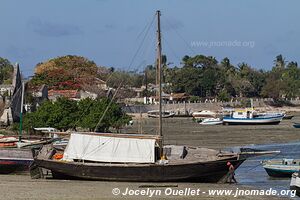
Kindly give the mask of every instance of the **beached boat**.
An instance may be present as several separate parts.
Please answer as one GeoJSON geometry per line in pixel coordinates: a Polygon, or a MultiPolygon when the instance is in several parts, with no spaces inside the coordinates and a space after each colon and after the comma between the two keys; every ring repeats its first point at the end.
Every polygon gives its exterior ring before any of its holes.
{"type": "Polygon", "coordinates": [[[4,174],[23,171],[28,171],[29,169],[29,165],[33,162],[32,149],[37,148],[41,148],[44,144],[48,144],[60,139],[42,139],[38,140],[34,139],[21,139],[21,141],[20,142],[18,138],[10,136],[1,136],[0,139],[0,174],[4,174]]]}
{"type": "Polygon", "coordinates": [[[71,133],[69,141],[65,150],[61,152],[51,146],[44,146],[39,153],[35,155],[34,162],[31,168],[32,177],[42,177],[40,168],[50,170],[54,178],[99,180],[157,182],[178,181],[216,182],[223,181],[228,172],[227,162],[229,161],[237,168],[244,162],[245,158],[240,158],[238,153],[228,153],[206,148],[181,146],[163,146],[162,121],[162,97],[161,74],[161,51],[160,28],[160,11],[157,11],[158,27],[157,31],[158,35],[157,49],[158,53],[157,61],[158,65],[159,101],[159,120],[158,135],[124,134],[94,133],[71,133]]]}
{"type": "Polygon", "coordinates": [[[103,180],[120,181],[151,181],[155,182],[178,181],[217,182],[224,178],[228,172],[228,168],[225,164],[229,161],[237,167],[246,159],[239,159],[238,154],[228,154],[215,150],[196,147],[174,146],[165,146],[163,149],[165,159],[160,156],[160,148],[161,138],[158,136],[130,134],[84,133],[72,133],[68,144],[64,152],[60,153],[51,147],[44,146],[40,153],[35,158],[34,166],[32,166],[32,171],[37,167],[41,167],[50,170],[54,178],[73,179],[103,180]],[[57,153],[63,155],[61,161],[54,158],[57,153]]]}
{"type": "Polygon", "coordinates": [[[269,176],[276,177],[291,177],[291,175],[295,172],[299,172],[300,170],[300,160],[292,159],[273,159],[275,160],[271,160],[263,161],[262,164],[264,169],[265,169],[269,176]]]}
{"type": "Polygon", "coordinates": [[[216,113],[212,111],[207,110],[203,110],[201,111],[197,111],[192,113],[193,118],[197,119],[202,120],[206,118],[214,118],[216,117],[216,113]]]}
{"type": "Polygon", "coordinates": [[[219,125],[223,123],[223,121],[219,118],[206,118],[204,119],[198,124],[203,125],[219,125]]]}
{"type": "MultiPolygon", "coordinates": [[[[151,110],[153,111],[148,111],[147,113],[148,117],[153,118],[159,118],[159,110],[151,110]]],[[[162,114],[162,118],[167,118],[174,117],[175,113],[176,112],[170,111],[163,111],[162,114]]]]}
{"type": "Polygon", "coordinates": [[[27,171],[29,170],[29,167],[33,160],[31,149],[27,149],[11,148],[7,149],[5,148],[1,148],[0,151],[0,174],[6,174],[14,172],[27,171]]]}
{"type": "Polygon", "coordinates": [[[3,147],[5,148],[12,147],[10,148],[17,147],[18,138],[17,140],[17,138],[8,136],[0,135],[0,148],[4,148],[3,147]]]}
{"type": "Polygon", "coordinates": [[[255,125],[274,124],[279,124],[282,120],[284,116],[284,114],[280,113],[263,113],[265,114],[260,113],[256,113],[256,111],[250,108],[251,109],[236,110],[231,113],[230,116],[224,116],[223,120],[223,124],[228,125],[255,125]]]}
{"type": "Polygon", "coordinates": [[[293,126],[295,128],[300,128],[300,123],[294,123],[293,126]]]}
{"type": "Polygon", "coordinates": [[[300,181],[299,172],[294,172],[296,173],[293,173],[291,178],[290,187],[291,190],[295,190],[296,191],[296,195],[299,196],[300,196],[300,181]]]}

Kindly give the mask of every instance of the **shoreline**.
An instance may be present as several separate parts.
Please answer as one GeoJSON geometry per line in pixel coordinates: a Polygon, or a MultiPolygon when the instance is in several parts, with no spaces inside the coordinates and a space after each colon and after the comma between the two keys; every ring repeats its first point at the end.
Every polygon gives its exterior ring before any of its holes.
{"type": "MultiPolygon", "coordinates": [[[[192,118],[169,118],[163,119],[163,129],[165,141],[165,144],[183,145],[192,146],[198,146],[216,149],[221,149],[231,147],[250,145],[285,143],[300,141],[299,132],[297,129],[292,126],[294,122],[300,122],[300,113],[296,113],[292,120],[284,120],[278,125],[232,125],[227,126],[221,125],[203,126],[193,121],[192,118]]],[[[151,118],[145,118],[141,119],[135,119],[133,125],[125,128],[121,133],[134,133],[153,134],[157,134],[158,120],[151,118]]]]}

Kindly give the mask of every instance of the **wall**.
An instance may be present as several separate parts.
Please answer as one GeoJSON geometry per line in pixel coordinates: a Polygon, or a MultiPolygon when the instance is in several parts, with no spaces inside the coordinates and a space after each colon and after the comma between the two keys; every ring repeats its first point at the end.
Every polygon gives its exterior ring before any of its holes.
{"type": "MultiPolygon", "coordinates": [[[[222,107],[228,106],[229,105],[235,107],[233,106],[241,105],[241,102],[236,101],[234,102],[227,102],[225,103],[221,102],[217,102],[197,103],[184,103],[168,104],[164,104],[163,107],[164,110],[170,110],[175,111],[175,112],[180,114],[184,114],[185,112],[186,111],[190,113],[197,111],[204,110],[210,110],[215,111],[222,110],[222,107]]],[[[133,105],[131,106],[125,106],[124,105],[123,110],[129,113],[145,113],[151,110],[158,110],[158,105],[133,105]]],[[[266,101],[270,99],[257,99],[253,101],[254,107],[270,107],[264,103],[266,101]]],[[[300,100],[296,99],[290,100],[291,103],[298,105],[300,105],[300,100]]]]}

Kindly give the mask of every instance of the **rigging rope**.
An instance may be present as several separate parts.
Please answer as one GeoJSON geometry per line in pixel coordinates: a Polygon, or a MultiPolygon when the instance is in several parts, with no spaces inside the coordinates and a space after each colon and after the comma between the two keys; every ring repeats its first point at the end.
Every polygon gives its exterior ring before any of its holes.
{"type": "MultiPolygon", "coordinates": [[[[146,38],[149,32],[149,31],[153,24],[154,22],[155,16],[154,14],[153,18],[150,23],[147,24],[142,31],[137,37],[137,40],[145,31],[146,29],[146,33],[143,38],[138,48],[131,61],[129,65],[128,70],[132,67],[132,65],[146,38]]],[[[103,120],[104,116],[108,110],[108,109],[116,95],[124,81],[125,80],[122,80],[119,85],[112,98],[109,104],[103,114],[96,126],[95,129],[96,130],[98,126],[101,122],[103,120]]],[[[90,103],[90,104],[85,110],[79,118],[75,123],[73,127],[73,129],[75,128],[77,124],[81,119],[84,114],[85,113],[86,113],[88,109],[89,109],[93,102],[90,103]]],[[[111,73],[106,80],[107,83],[111,78],[114,73],[116,73],[115,71],[111,73]]]]}
{"type": "Polygon", "coordinates": [[[196,52],[192,49],[190,45],[184,38],[176,29],[175,27],[174,29],[174,27],[167,18],[166,16],[165,20],[168,25],[173,29],[178,36],[184,43],[192,53],[196,54],[196,52]]]}

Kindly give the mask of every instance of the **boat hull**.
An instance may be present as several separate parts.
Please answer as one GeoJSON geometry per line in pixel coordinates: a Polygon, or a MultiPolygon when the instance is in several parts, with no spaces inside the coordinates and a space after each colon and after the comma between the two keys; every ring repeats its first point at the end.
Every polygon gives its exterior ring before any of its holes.
{"type": "Polygon", "coordinates": [[[249,119],[245,118],[238,118],[224,117],[223,120],[223,124],[230,125],[276,125],[280,123],[282,119],[282,115],[281,117],[277,117],[261,118],[255,118],[249,119]]]}
{"type": "Polygon", "coordinates": [[[268,168],[264,167],[269,176],[274,177],[291,177],[293,173],[298,172],[298,170],[294,169],[296,170],[290,169],[284,169],[268,168]]]}
{"type": "Polygon", "coordinates": [[[11,173],[24,171],[28,171],[29,169],[30,164],[33,162],[33,158],[32,153],[30,149],[7,148],[6,148],[0,148],[0,174],[7,174],[11,173]]]}
{"type": "MultiPolygon", "coordinates": [[[[175,116],[175,113],[171,113],[173,114],[166,114],[162,115],[162,118],[171,118],[175,116]]],[[[152,114],[148,114],[148,117],[151,118],[159,118],[159,115],[152,114]]]]}
{"type": "Polygon", "coordinates": [[[0,174],[8,174],[16,172],[29,171],[29,167],[33,161],[33,159],[6,159],[0,158],[0,174]]]}
{"type": "Polygon", "coordinates": [[[228,172],[228,168],[226,164],[229,161],[237,167],[243,163],[244,159],[240,160],[230,158],[218,161],[205,162],[201,163],[200,162],[185,164],[179,164],[173,165],[169,164],[165,165],[151,164],[138,165],[128,164],[121,165],[88,163],[80,164],[73,162],[62,162],[50,160],[39,159],[35,159],[34,165],[51,171],[54,178],[67,179],[83,179],[92,180],[115,181],[153,182],[185,181],[198,182],[211,182],[215,183],[224,178],[228,172]]]}
{"type": "Polygon", "coordinates": [[[223,124],[223,121],[215,121],[213,122],[201,122],[198,124],[203,125],[218,125],[223,124]]]}
{"type": "Polygon", "coordinates": [[[293,124],[293,127],[296,128],[300,128],[300,124],[296,123],[298,124],[293,124]]]}

